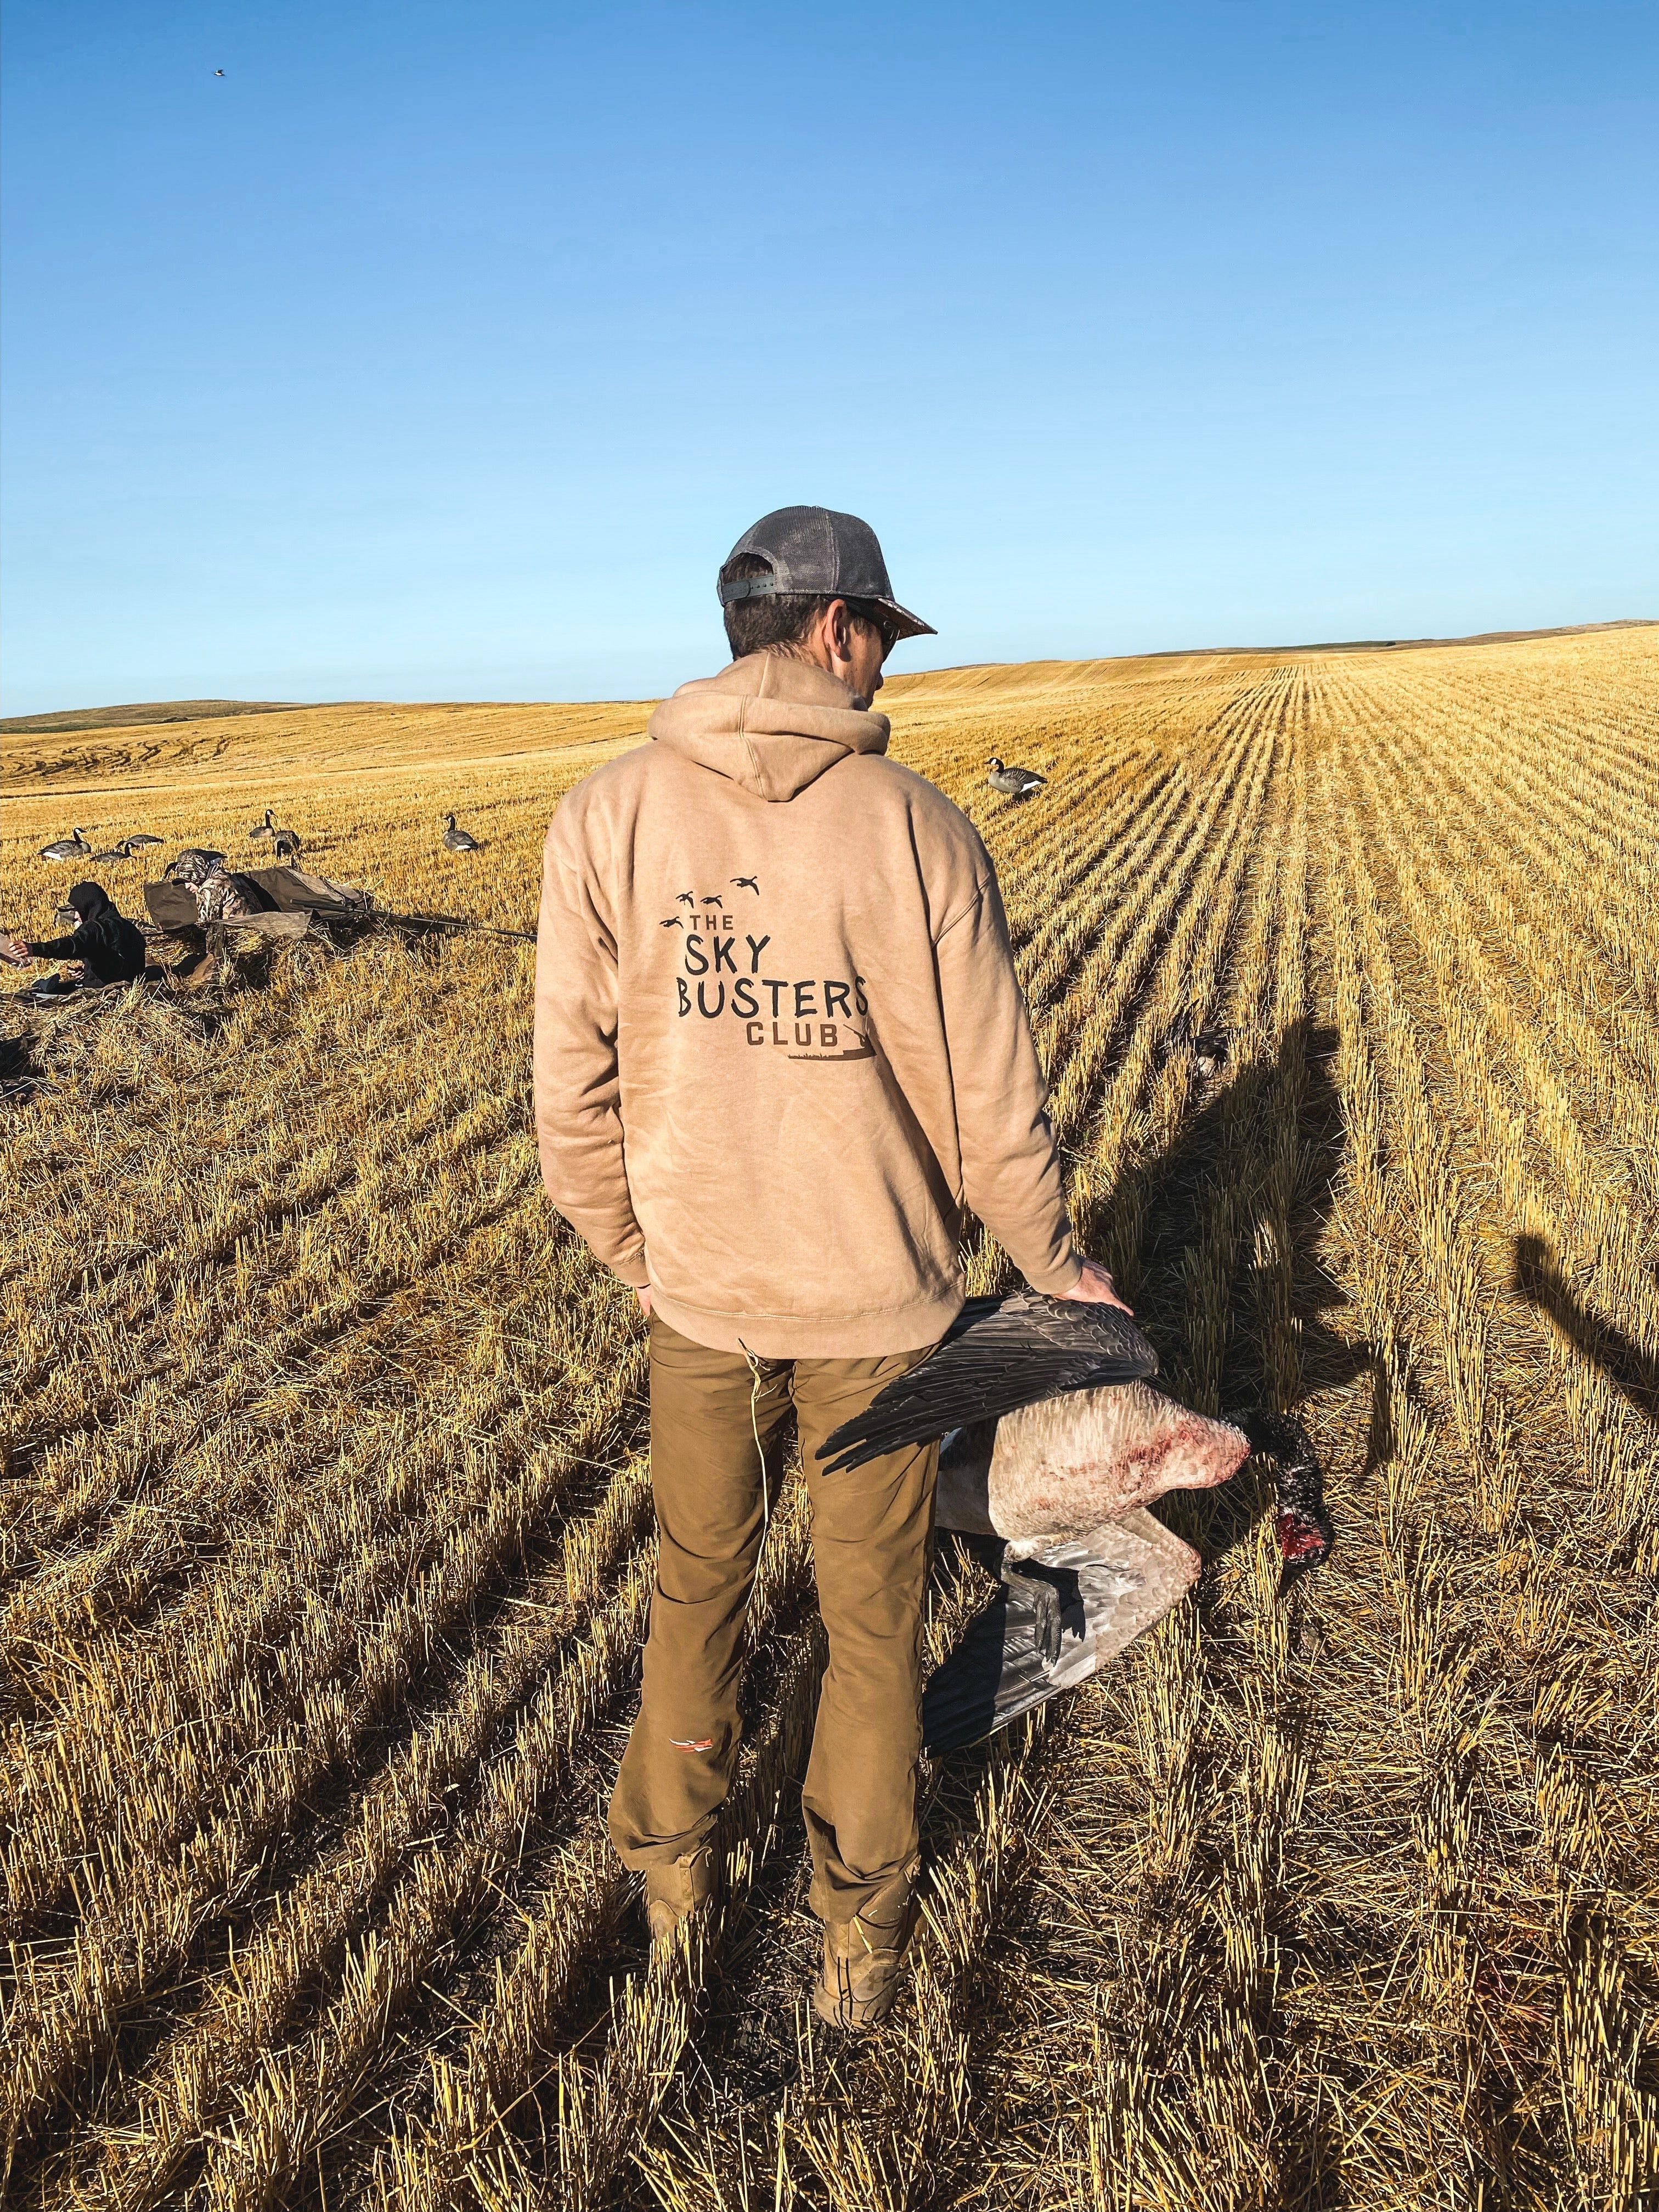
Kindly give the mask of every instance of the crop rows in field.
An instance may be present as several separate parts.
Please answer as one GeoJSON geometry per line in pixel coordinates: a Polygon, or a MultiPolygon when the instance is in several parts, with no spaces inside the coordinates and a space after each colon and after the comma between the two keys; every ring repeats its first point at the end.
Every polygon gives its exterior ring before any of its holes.
{"type": "MultiPolygon", "coordinates": [[[[545,1214],[526,1133],[524,956],[477,944],[295,969],[208,1027],[155,1014],[46,1041],[57,1091],[15,1115],[6,1141],[34,1227],[3,1291],[18,1388],[0,1537],[9,2190],[35,2205],[908,2206],[1625,2204],[1658,2180],[1659,1875],[1653,1838],[1659,1413],[1659,922],[1655,916],[1659,662],[1640,633],[1398,657],[1216,659],[906,691],[895,747],[974,811],[995,852],[1084,1238],[1117,1269],[1176,1387],[1199,1405],[1299,1407],[1326,1457],[1340,1539],[1332,1563],[1284,1602],[1258,1479],[1169,1505],[1210,1564],[1196,1595],[1097,1683],[925,1777],[929,1890],[911,1997],[880,2038],[828,2038],[801,2002],[813,1947],[795,1793],[822,1661],[799,1487],[775,1516],[757,1595],[724,1910],[693,1945],[652,1960],[603,1837],[602,1802],[628,1720],[652,1565],[640,1339],[628,1302],[545,1214]],[[1235,1032],[1229,1064],[1208,1079],[1163,1041],[1183,1012],[1235,1032]],[[1052,775],[1039,802],[1001,806],[980,781],[993,749],[1052,775]]],[[[508,920],[529,905],[548,801],[588,760],[451,763],[451,788],[493,831],[473,891],[508,920]]],[[[374,866],[398,896],[434,897],[424,829],[368,830],[370,785],[319,783],[311,829],[337,875],[374,866]]],[[[943,1558],[929,1633],[941,1655],[986,1595],[979,1568],[943,1558]]],[[[1005,1279],[1002,1255],[978,1240],[973,1286],[1005,1279]]]]}

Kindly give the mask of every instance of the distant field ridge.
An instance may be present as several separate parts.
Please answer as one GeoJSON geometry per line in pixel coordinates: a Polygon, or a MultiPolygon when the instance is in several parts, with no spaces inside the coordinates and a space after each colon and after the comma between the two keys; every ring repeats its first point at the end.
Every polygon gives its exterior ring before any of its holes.
{"type": "MultiPolygon", "coordinates": [[[[198,698],[58,710],[40,714],[0,718],[0,732],[40,734],[198,721],[292,710],[301,707],[365,705],[374,702],[270,702],[198,698]]],[[[1195,654],[1282,656],[1482,645],[1653,626],[1658,618],[1638,617],[1551,629],[1490,632],[1459,638],[1374,639],[1291,646],[1225,646],[1166,649],[1157,652],[1042,665],[1095,667],[1121,661],[1188,658],[1195,654]]],[[[959,664],[914,674],[956,674],[972,667],[1018,667],[1030,663],[959,664]]],[[[456,704],[489,704],[517,702],[467,702],[456,704]]]]}

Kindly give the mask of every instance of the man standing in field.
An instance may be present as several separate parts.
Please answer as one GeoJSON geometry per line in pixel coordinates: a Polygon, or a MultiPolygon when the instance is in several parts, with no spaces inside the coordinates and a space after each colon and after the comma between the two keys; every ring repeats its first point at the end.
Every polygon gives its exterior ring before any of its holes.
{"type": "Polygon", "coordinates": [[[811,1903],[826,1927],[818,2013],[845,2027],[885,2017],[915,1915],[923,1610],[938,1446],[902,1450],[845,1475],[823,1473],[816,1448],[940,1340],[963,1305],[960,1223],[971,1208],[1041,1292],[1118,1303],[1108,1273],[1074,1252],[1040,1075],[991,860],[972,824],[926,780],[886,758],[890,724],[869,705],[893,644],[933,630],[895,601],[877,537],[860,519],[817,507],[769,514],[743,537],[719,574],[732,665],[682,688],[652,716],[651,743],[595,771],[561,804],[547,840],[537,963],[535,1081],[539,1157],[552,1202],[637,1296],[649,1320],[653,1487],[661,1546],[637,1717],[611,1805],[611,1837],[628,1866],[643,1870],[653,1936],[665,1937],[714,1893],[714,1830],[738,1759],[740,1637],[792,1405],[811,1504],[815,1571],[830,1648],[803,1802],[814,1869],[811,1903]]]}

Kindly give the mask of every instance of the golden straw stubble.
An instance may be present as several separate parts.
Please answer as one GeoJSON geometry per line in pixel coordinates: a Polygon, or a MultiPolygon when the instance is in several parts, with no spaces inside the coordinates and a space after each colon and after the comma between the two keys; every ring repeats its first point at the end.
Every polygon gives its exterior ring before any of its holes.
{"type": "MultiPolygon", "coordinates": [[[[22,1224],[0,1284],[9,1387],[0,1540],[6,2195],[20,2205],[900,2207],[984,2194],[1021,2207],[1636,2203],[1657,2186],[1652,1579],[1659,1569],[1659,650],[1641,628],[1472,647],[1050,664],[891,680],[894,750],[967,807],[996,856],[1083,1239],[1116,1268],[1173,1381],[1201,1405],[1296,1407],[1322,1452],[1339,1538],[1333,1560],[1285,1601],[1258,1474],[1165,1504],[1209,1564],[1195,1595],[1102,1676],[992,1744],[923,1771],[927,1877],[911,1990],[888,2032],[843,2045],[801,2002],[814,1952],[796,1795],[822,1665],[803,1490],[785,1486],[757,1583],[724,1898],[697,1937],[651,1960],[603,1835],[602,1802],[628,1721],[652,1573],[641,1334],[634,1304],[547,1212],[528,1126],[529,947],[500,939],[289,950],[204,997],[0,1011],[9,1086],[0,1159],[22,1224]],[[1042,769],[1048,787],[1017,806],[983,783],[992,751],[1042,769]],[[1179,1048],[1180,1019],[1231,1033],[1218,1066],[1179,1048]]],[[[131,728],[16,733],[6,763],[5,927],[44,930],[64,878],[34,852],[74,818],[242,853],[265,805],[302,834],[307,863],[393,906],[532,925],[544,824],[564,789],[643,732],[647,708],[627,705],[298,708],[131,728]],[[441,846],[452,806],[483,849],[441,846]]],[[[928,1649],[940,1656],[994,1588],[977,1562],[942,1546],[928,1649]]],[[[1006,1282],[1004,1255],[970,1223],[972,1286],[1006,1282]]]]}

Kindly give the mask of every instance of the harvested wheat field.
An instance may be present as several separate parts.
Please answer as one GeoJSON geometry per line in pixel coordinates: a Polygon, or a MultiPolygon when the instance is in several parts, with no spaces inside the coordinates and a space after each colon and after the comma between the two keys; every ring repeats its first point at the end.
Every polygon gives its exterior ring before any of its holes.
{"type": "MultiPolygon", "coordinates": [[[[629,1718],[653,1568],[639,1319],[543,1201],[528,1125],[531,947],[495,939],[293,946],[221,994],[5,1011],[9,1454],[3,1504],[5,2194],[17,2207],[767,2208],[1627,2207],[1659,2186],[1659,629],[1480,646],[971,669],[890,684],[896,748],[972,813],[998,858],[1085,1243],[1116,1269],[1177,1390],[1205,1409],[1267,1399],[1303,1410],[1327,1462],[1336,1553],[1281,1603],[1263,1480],[1163,1501],[1207,1562],[1195,1595],[1096,1681],[925,1776],[928,1904],[911,1990],[890,2030],[843,2043],[802,2002],[815,1948],[796,1784],[820,1660],[798,1486],[774,1516],[757,1594],[724,1913],[702,1945],[651,1964],[601,1814],[629,1718]],[[1237,1033],[1216,1074],[1158,1042],[1192,1006],[1237,1033]],[[992,750],[1053,779],[1023,807],[985,789],[992,750]]],[[[307,865],[404,906],[532,925],[543,828],[562,791],[644,729],[638,706],[307,708],[14,738],[5,819],[6,926],[42,930],[68,872],[32,856],[75,822],[231,848],[268,804],[303,835],[307,865]],[[437,825],[453,806],[484,849],[450,855],[437,825]]],[[[932,1629],[942,1652],[994,1587],[976,1565],[941,1558],[932,1629]]],[[[137,911],[139,865],[98,872],[137,911]]],[[[977,1243],[975,1286],[1000,1280],[1000,1255],[977,1243]]]]}

